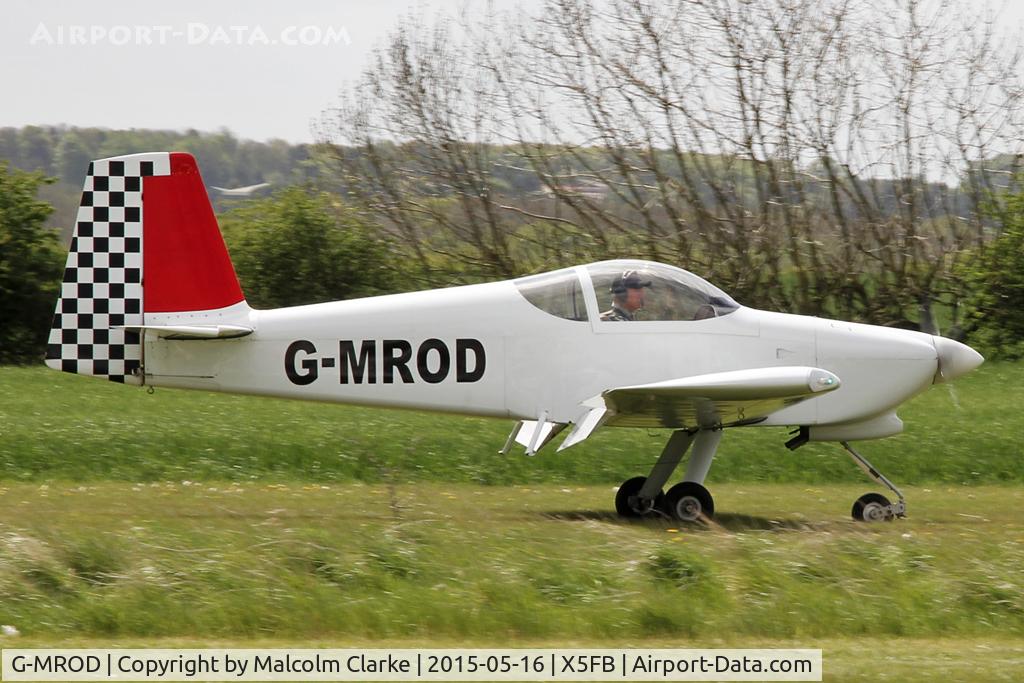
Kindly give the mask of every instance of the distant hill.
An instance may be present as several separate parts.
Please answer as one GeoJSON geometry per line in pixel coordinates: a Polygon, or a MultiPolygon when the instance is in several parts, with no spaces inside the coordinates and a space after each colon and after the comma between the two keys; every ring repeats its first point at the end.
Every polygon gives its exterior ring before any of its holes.
{"type": "MultiPolygon", "coordinates": [[[[0,159],[19,169],[40,171],[57,179],[57,183],[43,188],[41,198],[52,204],[56,210],[47,222],[68,238],[73,225],[83,181],[89,162],[94,159],[147,151],[185,151],[196,157],[207,185],[231,188],[267,182],[273,187],[299,183],[316,176],[310,145],[294,145],[282,140],[259,142],[239,139],[226,130],[212,133],[189,130],[183,132],[140,129],[118,130],[56,126],[27,126],[20,128],[0,128],[0,159]]],[[[232,202],[211,191],[214,208],[220,210],[232,202]]]]}

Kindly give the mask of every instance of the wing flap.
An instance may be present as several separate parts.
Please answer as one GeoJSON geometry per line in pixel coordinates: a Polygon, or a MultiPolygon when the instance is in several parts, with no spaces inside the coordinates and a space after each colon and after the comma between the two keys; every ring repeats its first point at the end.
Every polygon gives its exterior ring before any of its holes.
{"type": "Polygon", "coordinates": [[[603,405],[596,407],[587,407],[575,421],[573,429],[560,446],[557,451],[561,451],[585,440],[595,431],[604,424],[607,419],[609,414],[607,408],[603,405]]]}
{"type": "Polygon", "coordinates": [[[565,423],[557,423],[545,421],[520,420],[513,428],[504,447],[498,452],[504,455],[508,453],[515,442],[524,447],[526,455],[533,455],[545,446],[567,426],[565,423]]]}

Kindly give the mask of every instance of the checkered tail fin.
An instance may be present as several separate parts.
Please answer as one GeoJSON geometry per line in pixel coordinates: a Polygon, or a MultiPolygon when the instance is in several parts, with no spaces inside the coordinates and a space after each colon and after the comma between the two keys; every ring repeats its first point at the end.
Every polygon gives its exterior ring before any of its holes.
{"type": "Polygon", "coordinates": [[[103,377],[119,383],[142,383],[144,358],[143,329],[151,325],[178,325],[196,321],[232,322],[248,316],[248,310],[195,161],[190,154],[162,152],[122,156],[92,162],[88,170],[47,349],[47,366],[67,372],[103,377]]]}

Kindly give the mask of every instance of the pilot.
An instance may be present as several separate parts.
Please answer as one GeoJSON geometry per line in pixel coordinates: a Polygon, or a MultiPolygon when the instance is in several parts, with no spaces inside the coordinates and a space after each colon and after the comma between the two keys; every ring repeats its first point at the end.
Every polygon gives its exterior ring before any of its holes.
{"type": "Polygon", "coordinates": [[[622,275],[613,280],[610,290],[613,295],[613,300],[611,309],[602,313],[599,318],[603,321],[635,321],[635,312],[643,308],[645,301],[645,288],[650,288],[652,284],[651,280],[644,278],[638,270],[625,270],[622,275]]]}

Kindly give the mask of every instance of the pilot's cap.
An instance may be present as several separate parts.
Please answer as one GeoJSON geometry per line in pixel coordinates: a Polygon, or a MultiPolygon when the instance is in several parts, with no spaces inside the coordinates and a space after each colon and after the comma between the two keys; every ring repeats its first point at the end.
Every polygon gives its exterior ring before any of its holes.
{"type": "Polygon", "coordinates": [[[626,270],[612,282],[610,290],[613,294],[624,294],[629,289],[638,289],[647,288],[652,286],[652,281],[648,279],[639,270],[626,270]]]}

